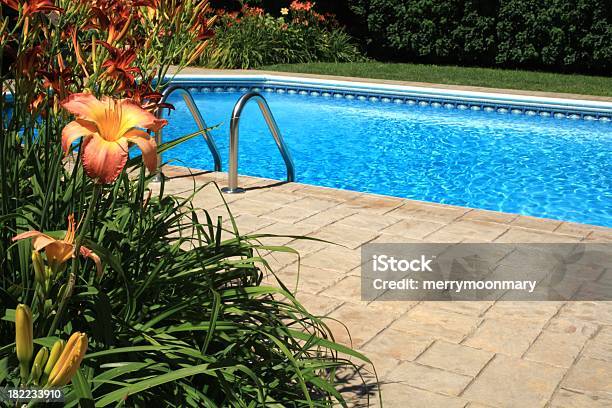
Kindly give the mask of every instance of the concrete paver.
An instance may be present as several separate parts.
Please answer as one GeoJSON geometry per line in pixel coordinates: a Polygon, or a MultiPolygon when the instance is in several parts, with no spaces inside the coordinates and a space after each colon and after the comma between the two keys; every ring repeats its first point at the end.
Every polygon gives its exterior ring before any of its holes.
{"type": "MultiPolygon", "coordinates": [[[[385,407],[559,407],[612,407],[612,302],[523,302],[501,301],[461,302],[430,302],[360,301],[360,247],[367,242],[409,243],[430,242],[508,242],[512,243],[545,242],[612,242],[612,229],[475,209],[435,204],[251,177],[239,177],[239,184],[248,188],[245,194],[220,196],[215,186],[209,185],[195,196],[195,205],[208,211],[216,223],[216,216],[230,217],[222,198],[226,200],[242,234],[277,234],[285,237],[260,238],[263,245],[288,245],[300,251],[301,259],[297,298],[312,314],[331,317],[326,320],[337,342],[352,346],[370,356],[377,368],[385,407]],[[292,235],[304,235],[321,240],[296,240],[292,235]]],[[[185,168],[168,167],[164,173],[172,178],[166,184],[166,192],[189,195],[195,187],[213,181],[224,187],[227,175],[220,173],[201,173],[191,177],[185,168]]],[[[364,393],[357,375],[348,376],[342,391],[353,406],[364,406],[369,394],[371,406],[377,406],[377,387],[372,368],[364,365],[360,371],[368,384],[364,393]]],[[[285,253],[269,253],[261,252],[276,274],[290,289],[295,288],[298,268],[298,256],[285,253]]],[[[600,282],[612,281],[612,271],[583,268],[581,272],[589,279],[598,274],[600,282]]],[[[276,285],[276,279],[268,274],[265,284],[276,285]]]]}

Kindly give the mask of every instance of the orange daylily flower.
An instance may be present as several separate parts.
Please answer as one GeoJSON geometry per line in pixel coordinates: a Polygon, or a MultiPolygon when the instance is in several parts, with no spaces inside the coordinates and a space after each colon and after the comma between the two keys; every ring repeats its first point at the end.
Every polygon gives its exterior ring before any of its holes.
{"type": "Polygon", "coordinates": [[[152,86],[156,73],[155,73],[147,78],[141,78],[137,83],[126,89],[126,94],[128,98],[134,101],[144,109],[151,112],[155,112],[159,109],[175,109],[173,105],[166,102],[164,103],[160,103],[163,96],[162,92],[154,91],[152,86]]]}
{"type": "Polygon", "coordinates": [[[64,152],[68,153],[73,142],[83,136],[82,153],[83,164],[86,174],[98,183],[105,184],[112,183],[120,174],[127,161],[129,144],[133,143],[137,145],[141,151],[145,166],[151,171],[155,170],[157,165],[156,144],[154,138],[144,130],[156,132],[167,124],[166,120],[159,119],[130,99],[123,99],[117,100],[104,96],[101,101],[88,93],[80,93],[71,95],[62,102],[62,107],[76,116],[76,120],[69,123],[62,131],[62,145],[64,152]]]}
{"type": "MultiPolygon", "coordinates": [[[[35,251],[45,251],[50,269],[55,272],[59,270],[63,264],[64,264],[74,256],[75,247],[74,243],[76,234],[76,226],[74,216],[71,214],[68,218],[68,227],[64,238],[60,240],[52,237],[36,230],[24,232],[15,236],[12,240],[16,241],[24,239],[32,238],[32,244],[35,251]]],[[[99,256],[89,249],[83,246],[81,246],[79,251],[81,255],[90,258],[94,263],[96,267],[98,276],[102,275],[102,265],[99,256]]]]}
{"type": "Polygon", "coordinates": [[[106,68],[105,75],[116,78],[130,85],[135,83],[135,75],[141,74],[140,68],[132,66],[137,57],[135,49],[120,49],[102,41],[98,41],[98,43],[105,47],[109,52],[110,55],[108,59],[104,61],[101,67],[106,68]]]}
{"type": "Polygon", "coordinates": [[[115,44],[125,37],[133,19],[133,9],[128,2],[109,1],[99,2],[91,9],[93,15],[86,27],[90,27],[103,32],[108,31],[106,42],[110,44],[115,44]]]}
{"type": "Polygon", "coordinates": [[[0,3],[4,4],[13,9],[17,11],[22,7],[24,15],[29,15],[41,12],[46,13],[44,12],[56,11],[61,12],[64,10],[54,5],[54,1],[50,0],[31,0],[27,1],[11,0],[1,0],[0,3]]]}

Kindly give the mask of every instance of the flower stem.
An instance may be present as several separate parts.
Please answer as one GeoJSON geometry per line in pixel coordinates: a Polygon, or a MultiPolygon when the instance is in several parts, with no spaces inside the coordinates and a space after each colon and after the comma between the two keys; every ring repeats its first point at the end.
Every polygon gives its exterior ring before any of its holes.
{"type": "Polygon", "coordinates": [[[94,184],[91,200],[82,225],[78,229],[78,234],[75,241],[74,252],[74,257],[72,261],[72,268],[69,277],[68,287],[71,289],[63,295],[59,307],[48,332],[48,336],[52,336],[56,329],[66,308],[66,305],[74,284],[74,280],[77,275],[76,273],[79,262],[79,257],[80,249],[83,239],[87,232],[99,197],[102,190],[102,186],[98,184],[94,184]]]}
{"type": "MultiPolygon", "coordinates": [[[[95,211],[98,199],[102,190],[102,186],[98,183],[94,184],[91,200],[84,220],[82,225],[78,230],[78,234],[75,241],[75,245],[74,249],[75,253],[75,260],[77,260],[80,249],[84,236],[87,234],[92,217],[95,211]]],[[[73,261],[72,268],[72,273],[76,273],[76,267],[78,262],[73,261]]]]}
{"type": "Polygon", "coordinates": [[[29,363],[21,362],[20,363],[20,373],[21,381],[22,385],[26,385],[27,382],[29,377],[29,363]]]}

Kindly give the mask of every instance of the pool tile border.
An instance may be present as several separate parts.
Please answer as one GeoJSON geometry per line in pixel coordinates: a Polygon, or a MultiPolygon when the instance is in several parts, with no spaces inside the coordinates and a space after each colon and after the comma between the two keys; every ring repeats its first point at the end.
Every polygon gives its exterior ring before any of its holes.
{"type": "Polygon", "coordinates": [[[405,89],[388,87],[384,89],[377,89],[373,85],[369,88],[361,86],[349,87],[341,82],[322,85],[313,83],[296,83],[288,80],[251,77],[238,78],[234,76],[213,76],[203,75],[198,77],[190,76],[185,77],[177,76],[172,80],[172,84],[181,84],[192,92],[218,93],[225,92],[253,92],[286,94],[335,99],[355,100],[364,102],[403,105],[472,111],[481,111],[502,114],[534,116],[549,118],[594,121],[605,123],[612,123],[612,103],[587,101],[575,101],[589,103],[583,106],[578,103],[558,102],[553,98],[540,98],[543,102],[539,106],[536,100],[509,100],[513,95],[495,95],[478,99],[477,95],[462,96],[458,95],[439,95],[429,92],[427,88],[418,92],[405,89]],[[505,103],[498,103],[501,98],[505,103]]]}

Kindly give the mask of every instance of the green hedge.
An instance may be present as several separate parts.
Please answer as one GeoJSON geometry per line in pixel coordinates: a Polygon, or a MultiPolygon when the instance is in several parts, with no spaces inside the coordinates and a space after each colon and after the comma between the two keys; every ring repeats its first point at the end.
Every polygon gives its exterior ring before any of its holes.
{"type": "Polygon", "coordinates": [[[348,0],[349,6],[366,28],[363,35],[372,56],[407,61],[454,64],[467,64],[595,73],[612,75],[612,1],[606,0],[436,0],[348,0]]]}

